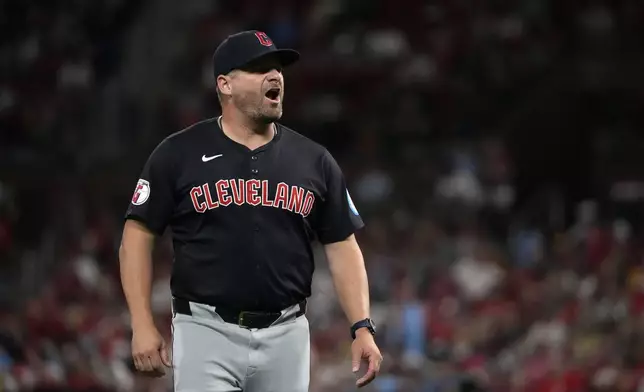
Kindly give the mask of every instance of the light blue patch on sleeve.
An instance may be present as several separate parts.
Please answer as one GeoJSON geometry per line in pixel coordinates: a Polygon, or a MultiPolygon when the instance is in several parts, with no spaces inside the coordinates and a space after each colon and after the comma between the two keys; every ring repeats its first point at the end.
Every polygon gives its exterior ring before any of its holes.
{"type": "Polygon", "coordinates": [[[358,216],[359,214],[359,213],[350,195],[348,190],[346,191],[348,203],[351,210],[354,215],[358,216]]]}

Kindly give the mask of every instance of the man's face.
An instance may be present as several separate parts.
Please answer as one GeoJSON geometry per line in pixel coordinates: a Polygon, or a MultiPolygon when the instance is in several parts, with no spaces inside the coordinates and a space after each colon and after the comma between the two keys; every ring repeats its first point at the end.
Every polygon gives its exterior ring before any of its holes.
{"type": "Polygon", "coordinates": [[[268,56],[260,60],[250,64],[242,69],[236,70],[229,74],[229,79],[232,102],[238,109],[254,120],[263,123],[269,123],[280,119],[283,112],[284,80],[281,66],[275,58],[268,56]]]}

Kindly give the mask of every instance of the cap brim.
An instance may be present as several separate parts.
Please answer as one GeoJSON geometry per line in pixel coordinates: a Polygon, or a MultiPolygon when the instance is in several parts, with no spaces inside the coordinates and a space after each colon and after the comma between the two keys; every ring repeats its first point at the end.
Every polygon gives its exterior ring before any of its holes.
{"type": "Polygon", "coordinates": [[[265,53],[255,58],[248,62],[249,65],[254,62],[259,61],[266,58],[275,57],[282,66],[283,67],[287,67],[297,62],[300,58],[300,54],[298,51],[291,49],[276,49],[276,50],[265,53]]]}
{"type": "Polygon", "coordinates": [[[300,59],[300,54],[298,51],[291,49],[279,49],[275,51],[282,66],[286,67],[295,63],[300,59]]]}

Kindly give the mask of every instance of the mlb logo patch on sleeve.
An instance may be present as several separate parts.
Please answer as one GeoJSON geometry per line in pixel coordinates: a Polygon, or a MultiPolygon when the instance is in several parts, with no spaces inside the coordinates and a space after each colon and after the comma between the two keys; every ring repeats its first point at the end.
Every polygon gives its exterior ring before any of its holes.
{"type": "Polygon", "coordinates": [[[150,186],[148,181],[141,179],[139,179],[132,198],[132,204],[137,205],[141,205],[145,203],[148,199],[150,195],[150,186]]]}

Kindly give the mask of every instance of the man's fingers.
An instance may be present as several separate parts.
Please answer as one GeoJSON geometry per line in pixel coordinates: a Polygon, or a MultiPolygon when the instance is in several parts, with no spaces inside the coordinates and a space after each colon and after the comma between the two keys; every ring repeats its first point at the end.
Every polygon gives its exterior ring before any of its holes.
{"type": "Polygon", "coordinates": [[[164,364],[163,360],[160,355],[158,351],[151,354],[137,354],[133,355],[134,365],[137,370],[142,373],[146,373],[149,375],[157,377],[163,376],[165,372],[163,365],[164,364]]]}
{"type": "Polygon", "coordinates": [[[133,358],[133,362],[136,370],[139,371],[143,371],[143,365],[141,360],[138,356],[134,355],[133,358]]]}
{"type": "Polygon", "coordinates": [[[146,371],[150,372],[156,370],[154,369],[158,368],[158,364],[156,364],[154,358],[148,355],[144,361],[145,364],[146,362],[146,371]]]}
{"type": "Polygon", "coordinates": [[[376,374],[376,370],[371,365],[368,370],[363,377],[358,380],[357,380],[356,384],[358,387],[362,387],[366,385],[372,381],[375,378],[376,374]]]}
{"type": "Polygon", "coordinates": [[[163,364],[164,365],[167,367],[171,367],[171,362],[167,348],[162,348],[160,352],[160,357],[163,364]]]}
{"type": "Polygon", "coordinates": [[[142,355],[137,355],[136,358],[138,364],[137,369],[142,372],[147,372],[151,370],[151,366],[149,361],[146,356],[142,355]]]}
{"type": "Polygon", "coordinates": [[[380,365],[381,360],[373,355],[369,357],[369,366],[367,371],[364,376],[357,381],[356,384],[358,387],[362,387],[368,384],[375,379],[379,371],[380,365]]]}
{"type": "Polygon", "coordinates": [[[142,357],[141,361],[143,365],[140,371],[141,374],[148,377],[153,377],[157,378],[165,375],[165,371],[163,366],[161,364],[160,359],[157,358],[156,360],[152,357],[147,356],[143,358],[142,357]]]}
{"type": "Polygon", "coordinates": [[[376,376],[378,375],[380,371],[381,365],[383,359],[381,355],[376,355],[374,361],[373,359],[376,375],[376,376]]]}
{"type": "Polygon", "coordinates": [[[171,367],[171,362],[169,354],[169,351],[164,341],[160,349],[160,358],[163,364],[167,367],[171,367]]]}
{"type": "Polygon", "coordinates": [[[148,356],[148,358],[150,362],[151,368],[150,370],[154,372],[159,372],[164,374],[165,373],[161,357],[160,358],[160,354],[158,351],[148,356]]]}
{"type": "Polygon", "coordinates": [[[352,370],[355,374],[360,368],[361,361],[362,357],[362,353],[361,350],[354,350],[356,349],[352,350],[352,370]]]}

